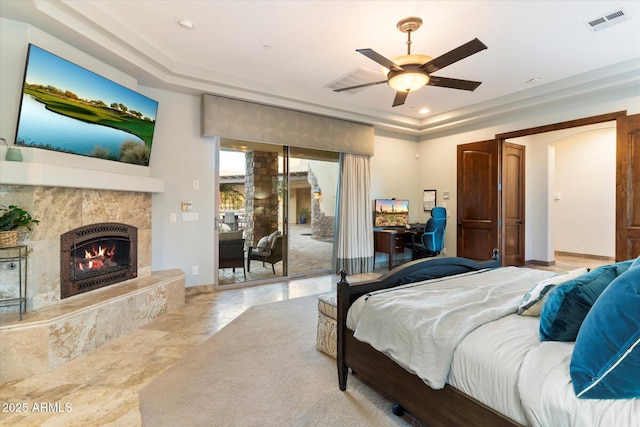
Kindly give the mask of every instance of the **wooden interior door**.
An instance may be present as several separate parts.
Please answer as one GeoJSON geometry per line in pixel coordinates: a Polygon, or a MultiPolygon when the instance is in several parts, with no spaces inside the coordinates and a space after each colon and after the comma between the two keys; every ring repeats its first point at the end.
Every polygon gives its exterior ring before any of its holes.
{"type": "Polygon", "coordinates": [[[617,150],[616,203],[617,207],[616,214],[616,261],[622,261],[640,256],[640,114],[621,118],[617,120],[617,150]]]}
{"type": "Polygon", "coordinates": [[[521,266],[525,264],[525,156],[525,146],[504,142],[502,146],[502,205],[501,250],[502,265],[521,266]]]}
{"type": "Polygon", "coordinates": [[[498,224],[499,214],[499,160],[498,139],[459,145],[457,149],[457,256],[478,260],[485,260],[491,257],[493,249],[499,248],[499,228],[498,224]]]}

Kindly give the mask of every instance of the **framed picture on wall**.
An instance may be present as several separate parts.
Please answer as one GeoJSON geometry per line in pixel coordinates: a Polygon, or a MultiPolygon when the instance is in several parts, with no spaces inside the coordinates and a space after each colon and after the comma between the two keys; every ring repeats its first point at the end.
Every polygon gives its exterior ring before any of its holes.
{"type": "Polygon", "coordinates": [[[423,209],[425,212],[430,211],[436,206],[436,190],[424,190],[423,197],[423,209]]]}

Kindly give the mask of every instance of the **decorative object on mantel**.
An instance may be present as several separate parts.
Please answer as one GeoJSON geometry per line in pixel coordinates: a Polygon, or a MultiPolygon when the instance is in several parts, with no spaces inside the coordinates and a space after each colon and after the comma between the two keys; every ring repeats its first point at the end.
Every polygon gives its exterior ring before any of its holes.
{"type": "Polygon", "coordinates": [[[22,153],[20,149],[14,147],[10,147],[4,138],[0,138],[0,142],[1,141],[8,147],[6,152],[5,159],[5,160],[9,161],[13,161],[22,162],[23,160],[22,153]]]}
{"type": "Polygon", "coordinates": [[[39,220],[34,218],[25,210],[15,205],[6,206],[0,206],[0,248],[18,246],[18,229],[21,227],[25,227],[31,232],[31,224],[38,224],[39,220]]]}

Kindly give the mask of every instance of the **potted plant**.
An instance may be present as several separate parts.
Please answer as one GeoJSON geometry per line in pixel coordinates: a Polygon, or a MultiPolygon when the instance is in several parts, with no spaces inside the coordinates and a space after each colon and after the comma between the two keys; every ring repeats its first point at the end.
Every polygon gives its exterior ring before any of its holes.
{"type": "Polygon", "coordinates": [[[308,208],[304,207],[299,210],[300,220],[300,224],[306,224],[306,220],[310,215],[310,211],[308,208]]]}
{"type": "Polygon", "coordinates": [[[31,224],[38,224],[39,220],[34,218],[25,210],[15,205],[11,205],[7,207],[0,205],[0,247],[9,247],[18,245],[18,229],[21,227],[25,227],[31,232],[31,224]]]}

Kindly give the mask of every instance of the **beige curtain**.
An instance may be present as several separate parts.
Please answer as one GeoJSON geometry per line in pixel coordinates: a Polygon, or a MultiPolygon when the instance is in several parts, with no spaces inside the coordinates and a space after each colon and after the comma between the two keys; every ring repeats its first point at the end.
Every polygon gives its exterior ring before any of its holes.
{"type": "Polygon", "coordinates": [[[343,269],[349,274],[359,274],[373,271],[374,261],[373,226],[370,171],[370,156],[341,153],[340,160],[339,193],[337,210],[336,239],[334,246],[333,267],[335,273],[339,273],[343,269]]]}

